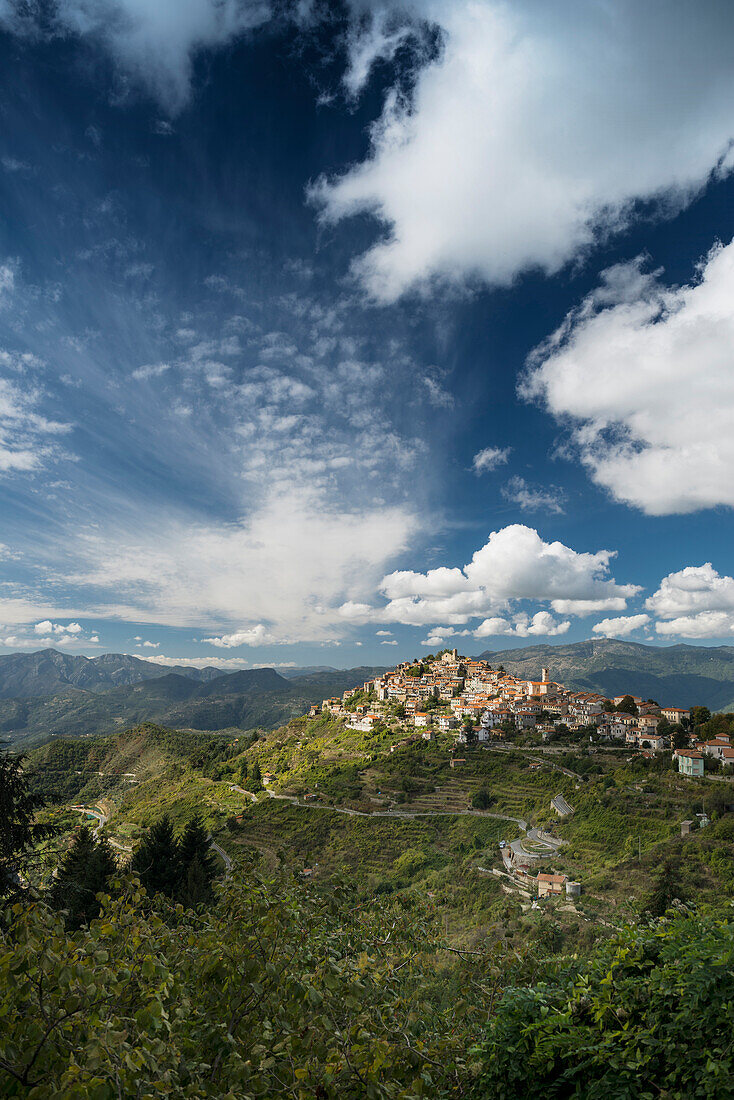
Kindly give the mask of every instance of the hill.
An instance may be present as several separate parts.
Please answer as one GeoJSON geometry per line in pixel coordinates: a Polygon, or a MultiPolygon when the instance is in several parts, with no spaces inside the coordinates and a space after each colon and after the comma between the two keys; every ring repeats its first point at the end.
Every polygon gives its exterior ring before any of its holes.
{"type": "Polygon", "coordinates": [[[501,664],[513,675],[536,679],[542,667],[547,667],[551,678],[575,690],[593,690],[610,697],[627,692],[658,701],[662,706],[674,701],[675,705],[687,707],[700,704],[719,711],[734,709],[734,646],[707,647],[682,644],[668,647],[657,647],[626,641],[599,639],[563,645],[545,644],[499,651],[485,651],[479,656],[495,666],[501,664]]]}
{"type": "Polygon", "coordinates": [[[148,721],[178,728],[208,731],[273,727],[303,712],[326,695],[339,694],[358,685],[381,670],[368,668],[312,673],[304,677],[287,680],[272,669],[262,668],[222,674],[202,684],[181,673],[173,671],[129,685],[96,690],[73,687],[47,696],[0,698],[0,735],[15,744],[37,744],[52,736],[79,737],[98,736],[148,721]]]}
{"type": "Polygon", "coordinates": [[[22,698],[52,695],[74,688],[90,691],[102,691],[118,686],[128,685],[159,677],[165,672],[171,671],[196,681],[205,682],[223,674],[222,670],[211,667],[202,669],[180,666],[171,669],[127,654],[106,654],[93,658],[67,654],[51,648],[30,653],[17,653],[0,656],[0,699],[22,698]]]}

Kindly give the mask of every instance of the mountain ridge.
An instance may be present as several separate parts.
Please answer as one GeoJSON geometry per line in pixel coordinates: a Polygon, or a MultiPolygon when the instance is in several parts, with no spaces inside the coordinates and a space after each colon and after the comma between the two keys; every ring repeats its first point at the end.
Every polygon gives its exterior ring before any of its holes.
{"type": "Polygon", "coordinates": [[[734,709],[734,646],[703,647],[684,644],[662,647],[614,639],[594,639],[574,643],[537,645],[497,651],[486,650],[478,656],[496,665],[501,664],[514,675],[537,679],[542,667],[548,667],[550,678],[577,690],[594,690],[611,697],[627,692],[647,698],[654,698],[662,705],[690,706],[699,704],[708,706],[712,710],[734,709]]]}

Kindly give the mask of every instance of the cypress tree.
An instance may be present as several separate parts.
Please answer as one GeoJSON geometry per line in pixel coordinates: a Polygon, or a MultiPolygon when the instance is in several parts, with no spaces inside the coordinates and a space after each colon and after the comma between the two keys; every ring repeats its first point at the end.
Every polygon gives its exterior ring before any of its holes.
{"type": "Polygon", "coordinates": [[[256,791],[262,788],[262,777],[259,762],[256,760],[253,765],[252,772],[251,771],[252,789],[256,791]]]}
{"type": "Polygon", "coordinates": [[[193,906],[203,903],[208,903],[213,900],[212,883],[216,874],[215,864],[210,845],[209,835],[197,814],[188,822],[179,842],[179,855],[181,866],[181,888],[178,896],[184,905],[193,906]]]}
{"type": "Polygon", "coordinates": [[[136,873],[149,894],[162,893],[172,898],[176,895],[180,882],[181,863],[179,847],[174,835],[169,815],[164,815],[157,823],[152,826],[131,860],[131,870],[136,873]]]}
{"type": "Polygon", "coordinates": [[[105,890],[116,868],[114,856],[106,838],[97,842],[89,827],[84,824],[77,833],[69,850],[58,871],[49,895],[51,906],[68,912],[67,924],[74,929],[96,918],[99,912],[99,904],[95,895],[105,890]]]}

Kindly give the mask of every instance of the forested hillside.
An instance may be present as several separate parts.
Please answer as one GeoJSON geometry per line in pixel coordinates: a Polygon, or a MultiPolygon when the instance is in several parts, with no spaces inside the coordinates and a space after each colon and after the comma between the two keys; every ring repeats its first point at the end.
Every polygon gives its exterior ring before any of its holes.
{"type": "Polygon", "coordinates": [[[173,672],[121,687],[95,691],[72,688],[50,696],[0,699],[0,735],[14,744],[36,744],[52,736],[64,737],[99,736],[146,721],[153,721],[168,726],[206,731],[251,729],[259,726],[272,727],[302,713],[325,696],[342,692],[361,684],[381,669],[365,668],[312,673],[287,680],[272,669],[262,668],[220,675],[203,683],[173,672]]]}

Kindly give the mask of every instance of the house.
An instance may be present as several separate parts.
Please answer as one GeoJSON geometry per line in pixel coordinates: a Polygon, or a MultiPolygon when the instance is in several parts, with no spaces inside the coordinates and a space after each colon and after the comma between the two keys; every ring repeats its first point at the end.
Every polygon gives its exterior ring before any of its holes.
{"type": "Polygon", "coordinates": [[[662,735],[641,731],[638,737],[638,743],[642,746],[648,746],[655,752],[662,751],[666,746],[667,739],[662,735]]]}
{"type": "Polygon", "coordinates": [[[700,777],[704,775],[704,764],[703,755],[700,751],[694,750],[681,750],[676,751],[674,755],[678,761],[678,767],[679,773],[691,777],[700,777]]]}
{"type": "Polygon", "coordinates": [[[309,718],[313,718],[317,717],[321,712],[321,707],[317,704],[313,704],[309,710],[309,718]]]}
{"type": "Polygon", "coordinates": [[[420,712],[416,711],[414,714],[413,719],[415,727],[423,727],[428,726],[429,722],[429,716],[427,712],[420,712]]]}
{"type": "Polygon", "coordinates": [[[690,718],[690,711],[686,709],[677,707],[663,707],[661,710],[662,716],[672,723],[680,723],[690,718]]]}
{"type": "Polygon", "coordinates": [[[545,897],[553,895],[560,895],[566,882],[566,876],[562,874],[558,874],[538,873],[536,881],[538,897],[545,897]]]}
{"type": "Polygon", "coordinates": [[[438,718],[438,725],[441,730],[446,731],[457,726],[457,721],[455,717],[450,715],[443,715],[438,718]]]}

